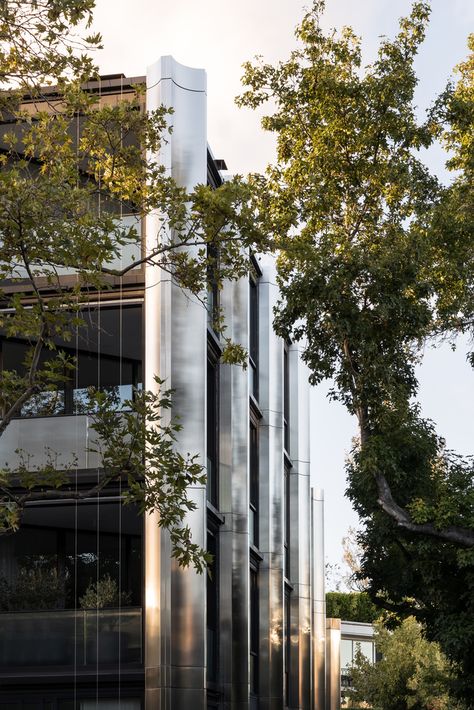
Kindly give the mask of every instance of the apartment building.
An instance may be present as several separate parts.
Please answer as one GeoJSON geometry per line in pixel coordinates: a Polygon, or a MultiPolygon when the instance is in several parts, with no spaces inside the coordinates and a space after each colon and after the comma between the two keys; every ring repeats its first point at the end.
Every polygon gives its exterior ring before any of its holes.
{"type": "MultiPolygon", "coordinates": [[[[40,462],[48,445],[66,460],[73,451],[77,458],[73,474],[75,486],[90,486],[97,474],[98,459],[90,450],[91,418],[78,406],[88,386],[113,387],[125,401],[136,387],[156,388],[155,374],[174,390],[173,415],[180,416],[179,450],[196,454],[207,469],[207,485],[193,487],[189,494],[198,507],[187,516],[195,542],[209,550],[214,558],[210,576],[178,567],[170,556],[170,539],[153,514],[142,515],[131,505],[122,505],[122,486],[110,486],[98,495],[81,501],[62,499],[28,505],[19,532],[0,538],[0,710],[201,710],[213,708],[224,710],[322,710],[324,701],[324,572],[322,538],[322,495],[310,489],[308,379],[297,344],[285,343],[272,332],[272,316],[278,295],[272,258],[253,255],[248,277],[225,285],[219,296],[229,336],[249,350],[249,369],[220,363],[222,345],[205,308],[177,287],[157,266],[138,267],[90,300],[84,317],[88,325],[65,345],[78,360],[75,381],[66,385],[49,417],[27,410],[10,424],[0,441],[0,461],[16,467],[21,448],[40,462]],[[91,589],[103,602],[92,609],[89,603],[91,589]]],[[[206,141],[206,72],[181,65],[165,56],[149,68],[146,77],[104,77],[96,88],[105,102],[134,91],[135,84],[146,84],[144,109],[151,110],[162,104],[173,107],[173,132],[158,158],[178,182],[188,188],[206,182],[216,187],[222,182],[222,161],[215,161],[206,141]]],[[[2,337],[2,366],[13,369],[21,360],[27,343],[2,337]]],[[[139,225],[144,243],[156,237],[159,216],[148,215],[139,225]]],[[[122,254],[122,264],[132,255],[122,254]]]]}

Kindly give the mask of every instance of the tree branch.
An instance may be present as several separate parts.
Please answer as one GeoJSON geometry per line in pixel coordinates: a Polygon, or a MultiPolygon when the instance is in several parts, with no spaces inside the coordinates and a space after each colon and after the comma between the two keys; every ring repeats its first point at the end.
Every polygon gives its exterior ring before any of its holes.
{"type": "Polygon", "coordinates": [[[449,526],[443,529],[439,529],[432,523],[424,523],[418,524],[413,522],[406,510],[397,504],[394,499],[389,485],[383,473],[377,472],[374,476],[376,482],[378,493],[378,503],[383,510],[396,522],[398,526],[406,530],[414,533],[427,535],[432,537],[461,545],[467,547],[474,547],[474,532],[472,529],[455,526],[449,526]]]}

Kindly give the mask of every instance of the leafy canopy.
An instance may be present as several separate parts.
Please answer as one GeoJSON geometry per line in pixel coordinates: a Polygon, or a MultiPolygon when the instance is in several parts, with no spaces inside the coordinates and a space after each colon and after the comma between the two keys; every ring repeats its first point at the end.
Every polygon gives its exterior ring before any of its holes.
{"type": "Polygon", "coordinates": [[[392,633],[380,623],[376,623],[374,640],[381,659],[372,664],[359,652],[350,671],[352,688],[348,694],[348,707],[363,707],[367,705],[375,710],[461,710],[461,706],[449,694],[449,682],[452,671],[449,663],[441,652],[438,644],[426,640],[422,628],[413,617],[408,617],[392,633]]]}
{"type": "Polygon", "coordinates": [[[334,385],[330,394],[357,417],[360,435],[348,464],[348,493],[366,526],[359,540],[364,552],[359,579],[368,578],[370,596],[388,608],[415,615],[426,623],[428,632],[460,666],[458,691],[471,699],[474,680],[472,673],[474,574],[474,493],[472,461],[447,453],[431,422],[423,419],[415,399],[418,385],[415,369],[426,341],[472,327],[473,301],[472,239],[473,93],[472,56],[460,67],[457,84],[449,86],[424,119],[419,120],[413,100],[417,79],[412,65],[425,35],[430,9],[426,2],[414,2],[410,16],[401,19],[397,36],[382,39],[375,62],[363,67],[359,38],[347,27],[338,32],[324,32],[319,21],[325,4],[316,0],[295,32],[298,45],[287,60],[275,66],[260,61],[244,64],[244,90],[237,103],[255,108],[271,100],[272,112],[262,119],[263,128],[276,133],[277,158],[263,176],[253,176],[254,195],[265,227],[278,249],[278,280],[282,296],[275,313],[275,326],[280,336],[302,342],[313,385],[331,377],[334,385]],[[450,187],[444,188],[425,166],[419,153],[440,137],[451,151],[449,167],[460,171],[450,187]]]}
{"type": "MultiPolygon", "coordinates": [[[[0,3],[0,290],[0,337],[26,341],[30,346],[23,363],[0,372],[0,437],[25,410],[50,415],[62,387],[73,378],[77,363],[60,344],[69,344],[84,325],[81,312],[108,290],[120,287],[132,269],[144,279],[144,267],[155,266],[168,274],[189,296],[205,303],[209,283],[220,289],[224,279],[238,278],[248,273],[248,247],[265,248],[250,200],[250,187],[238,177],[215,189],[201,184],[189,192],[172,179],[156,158],[172,130],[172,110],[164,107],[146,113],[143,88],[135,87],[115,101],[104,101],[96,87],[101,84],[89,52],[100,45],[100,36],[81,37],[81,26],[90,26],[94,0],[15,0],[0,3]],[[150,213],[161,215],[156,234],[147,235],[147,249],[141,244],[140,221],[150,213]],[[132,225],[123,223],[122,214],[133,215],[132,225]]],[[[9,532],[18,528],[24,507],[28,502],[50,498],[97,496],[106,486],[124,482],[127,500],[138,502],[142,512],[159,511],[161,525],[170,531],[173,553],[180,565],[193,565],[201,572],[210,557],[192,539],[184,515],[194,507],[187,494],[188,486],[205,482],[203,468],[192,455],[180,453],[176,435],[180,427],[165,414],[171,405],[170,394],[158,380],[155,392],[136,392],[121,412],[113,392],[90,391],[87,407],[100,440],[100,468],[97,486],[78,492],[71,482],[76,463],[72,453],[70,462],[60,461],[50,442],[46,442],[46,463],[37,464],[25,450],[18,470],[0,470],[0,531],[9,532]]],[[[246,351],[223,336],[225,361],[245,363],[246,351]]],[[[215,326],[222,334],[226,326],[216,311],[215,326]]]]}

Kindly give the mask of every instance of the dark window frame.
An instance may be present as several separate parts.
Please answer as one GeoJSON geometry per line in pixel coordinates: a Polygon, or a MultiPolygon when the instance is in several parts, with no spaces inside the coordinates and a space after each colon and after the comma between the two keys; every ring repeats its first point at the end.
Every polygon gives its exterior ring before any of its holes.
{"type": "Polygon", "coordinates": [[[207,470],[206,499],[218,510],[219,508],[219,480],[220,458],[220,381],[219,360],[221,352],[208,330],[206,385],[206,456],[207,470]]]}
{"type": "Polygon", "coordinates": [[[248,351],[249,359],[249,367],[251,375],[250,384],[250,394],[258,403],[259,397],[259,301],[258,274],[254,267],[249,275],[249,347],[248,351]]]}
{"type": "Polygon", "coordinates": [[[286,707],[290,707],[290,693],[291,687],[290,678],[291,656],[291,594],[292,590],[291,586],[285,584],[284,589],[284,646],[283,651],[284,673],[284,701],[286,707]]]}
{"type": "Polygon", "coordinates": [[[291,580],[290,569],[291,571],[291,477],[291,469],[285,460],[284,471],[283,506],[284,554],[284,575],[286,579],[291,580]]]}
{"type": "Polygon", "coordinates": [[[251,516],[253,521],[253,530],[251,531],[249,526],[249,532],[250,544],[258,549],[259,545],[259,525],[260,473],[259,468],[260,458],[259,454],[260,442],[259,421],[251,411],[249,419],[249,524],[251,516]]]}
{"type": "Polygon", "coordinates": [[[213,562],[206,579],[206,656],[207,684],[214,689],[217,687],[219,676],[219,656],[220,638],[219,634],[220,622],[220,573],[219,527],[208,512],[207,521],[207,549],[213,556],[213,562]],[[210,619],[213,623],[209,624],[210,619]]]}
{"type": "Polygon", "coordinates": [[[260,624],[260,611],[259,574],[259,567],[257,559],[251,553],[249,571],[249,645],[250,667],[250,694],[254,697],[258,697],[259,691],[259,668],[260,624]]]}
{"type": "Polygon", "coordinates": [[[285,451],[289,456],[290,452],[290,418],[291,414],[290,409],[290,373],[289,350],[289,344],[285,342],[284,344],[283,357],[283,422],[284,440],[283,442],[285,451]]]}

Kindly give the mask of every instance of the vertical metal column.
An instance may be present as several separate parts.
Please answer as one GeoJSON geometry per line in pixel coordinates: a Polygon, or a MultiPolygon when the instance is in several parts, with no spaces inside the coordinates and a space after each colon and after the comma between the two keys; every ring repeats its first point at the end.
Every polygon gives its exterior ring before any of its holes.
{"type": "Polygon", "coordinates": [[[311,701],[311,528],[309,523],[311,514],[309,433],[309,394],[308,371],[300,356],[302,348],[300,342],[289,347],[289,388],[290,392],[289,415],[290,434],[289,451],[292,464],[290,471],[290,569],[289,578],[293,587],[290,598],[291,608],[290,667],[289,687],[290,695],[290,707],[309,710],[311,701]]]}
{"type": "Polygon", "coordinates": [[[273,309],[278,297],[278,289],[275,282],[275,270],[273,261],[265,256],[260,262],[263,274],[259,281],[259,398],[263,416],[260,425],[260,450],[259,549],[264,558],[259,568],[260,618],[259,691],[259,710],[281,710],[283,695],[283,493],[283,474],[284,470],[283,445],[283,342],[275,334],[272,327],[273,309]]]}
{"type": "Polygon", "coordinates": [[[340,654],[341,632],[341,620],[330,618],[326,620],[326,710],[340,710],[341,693],[340,678],[340,654]]]}
{"type": "MultiPolygon", "coordinates": [[[[152,605],[147,606],[145,627],[146,647],[147,710],[183,709],[203,710],[205,706],[205,679],[206,575],[197,575],[192,569],[182,570],[173,563],[171,567],[171,586],[169,582],[169,564],[162,551],[162,565],[157,565],[152,532],[147,529],[154,523],[149,519],[147,523],[146,588],[158,596],[161,613],[161,647],[166,646],[166,668],[169,672],[169,679],[152,670],[152,663],[160,660],[162,668],[164,659],[153,658],[153,649],[158,641],[147,637],[157,634],[156,614],[152,613],[152,605]],[[163,625],[163,615],[168,619],[171,607],[170,626],[163,625]],[[155,705],[157,697],[166,704],[155,705]],[[155,593],[161,587],[160,596],[155,593]]],[[[179,415],[182,426],[178,446],[183,453],[198,454],[200,463],[206,463],[206,311],[200,304],[189,298],[164,275],[158,275],[150,268],[147,277],[146,314],[146,359],[147,384],[152,383],[153,369],[150,363],[156,361],[153,349],[160,349],[159,375],[166,378],[166,387],[174,388],[173,416],[179,415]],[[164,320],[167,328],[159,330],[155,324],[164,320]],[[154,295],[155,287],[161,295],[154,295]]],[[[191,189],[198,183],[207,183],[206,101],[206,77],[204,71],[183,66],[170,57],[163,57],[147,72],[147,108],[152,109],[162,104],[173,107],[174,112],[170,119],[173,130],[159,158],[179,184],[191,189]]],[[[204,485],[190,489],[190,496],[198,506],[187,521],[193,532],[193,541],[202,546],[206,544],[206,490],[204,485]]],[[[147,222],[147,243],[152,246],[159,226],[159,214],[147,222]]]]}
{"type": "MultiPolygon", "coordinates": [[[[220,596],[221,608],[221,642],[220,669],[224,697],[223,710],[248,710],[249,704],[249,530],[248,526],[249,504],[249,395],[248,372],[237,366],[221,365],[220,371],[221,393],[221,448],[220,471],[220,510],[226,520],[220,530],[221,574],[220,596]]],[[[248,278],[243,278],[237,282],[224,285],[221,300],[228,334],[236,342],[248,348],[248,278]]]]}
{"type": "Polygon", "coordinates": [[[311,517],[312,539],[312,660],[313,669],[312,678],[313,710],[324,710],[325,706],[326,686],[326,678],[325,673],[326,657],[325,576],[324,543],[324,492],[316,487],[312,492],[312,512],[311,517]]]}

